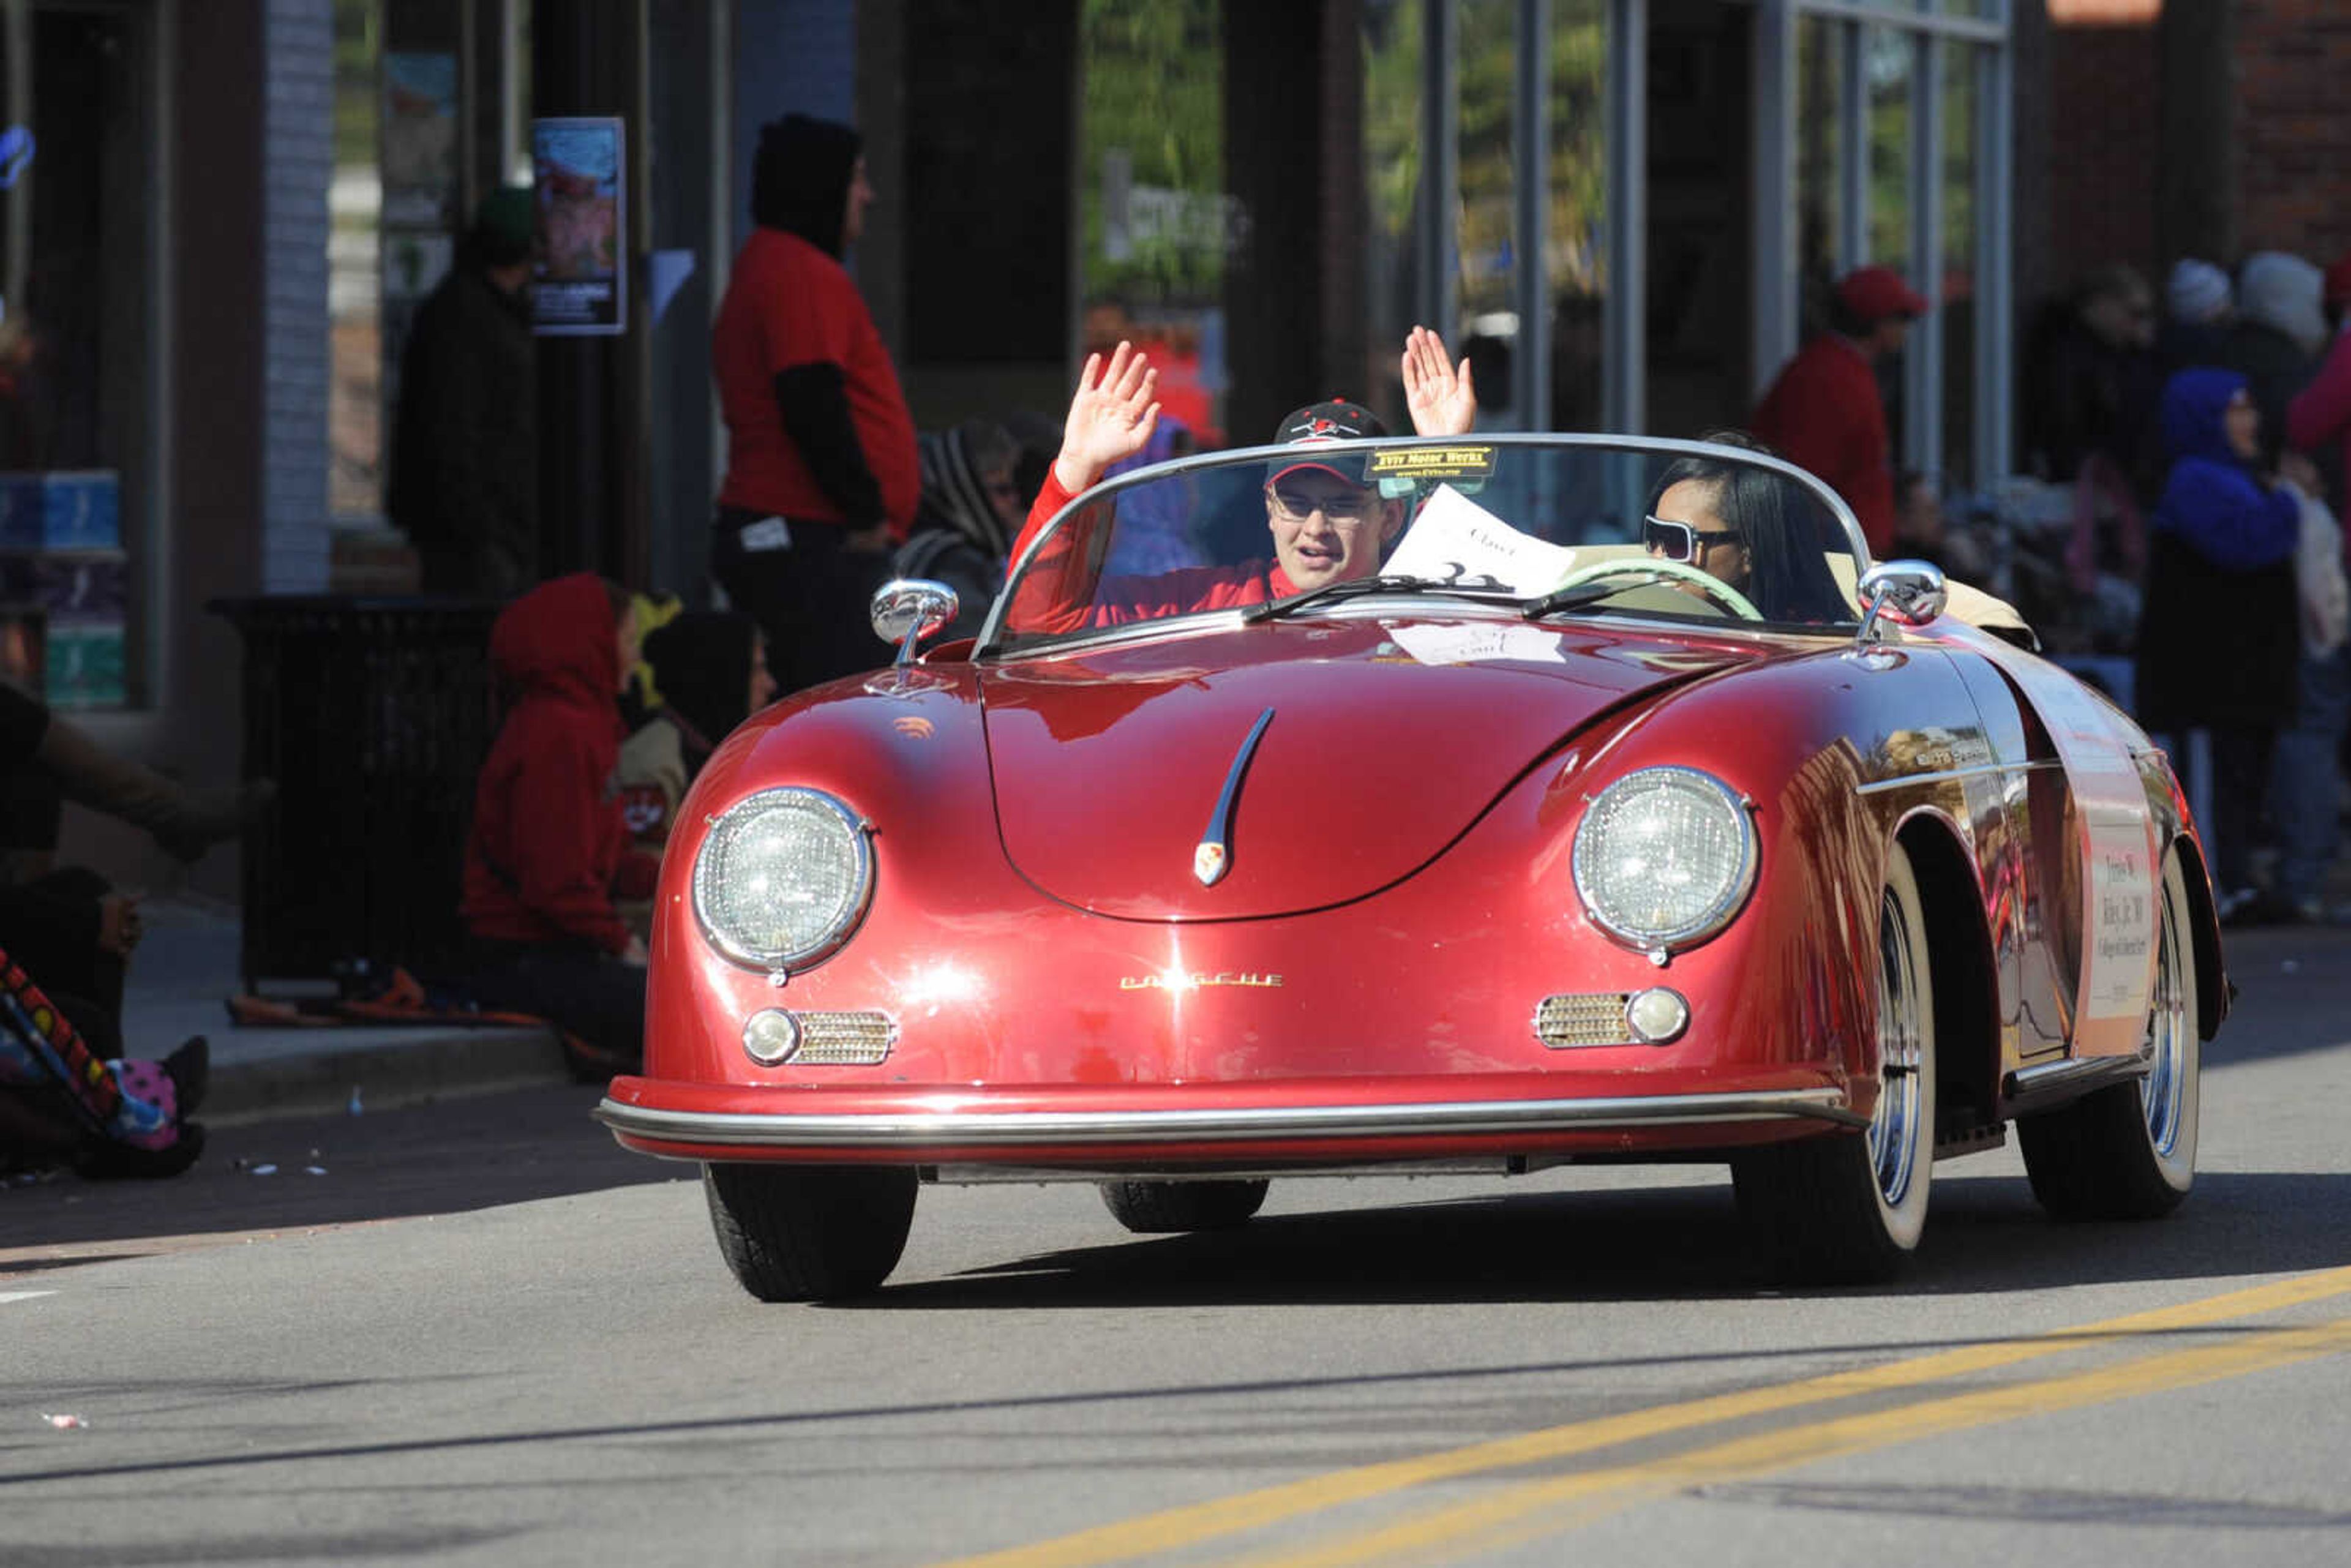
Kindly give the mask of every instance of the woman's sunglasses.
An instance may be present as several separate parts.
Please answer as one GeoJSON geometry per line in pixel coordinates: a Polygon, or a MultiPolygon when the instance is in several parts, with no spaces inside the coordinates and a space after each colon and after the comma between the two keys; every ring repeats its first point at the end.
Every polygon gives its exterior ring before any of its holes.
{"type": "Polygon", "coordinates": [[[1735,530],[1702,531],[1690,523],[1646,516],[1643,521],[1641,541],[1645,549],[1654,551],[1666,559],[1681,562],[1694,562],[1702,549],[1719,543],[1737,543],[1743,538],[1735,530]]]}

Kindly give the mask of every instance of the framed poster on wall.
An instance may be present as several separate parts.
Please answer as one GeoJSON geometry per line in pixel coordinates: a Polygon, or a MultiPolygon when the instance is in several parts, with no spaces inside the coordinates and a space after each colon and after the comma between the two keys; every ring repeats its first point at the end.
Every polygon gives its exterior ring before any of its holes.
{"type": "Polygon", "coordinates": [[[534,120],[531,137],[538,254],[534,291],[536,331],[548,335],[617,335],[626,332],[625,168],[623,120],[619,117],[563,117],[534,120]]]}

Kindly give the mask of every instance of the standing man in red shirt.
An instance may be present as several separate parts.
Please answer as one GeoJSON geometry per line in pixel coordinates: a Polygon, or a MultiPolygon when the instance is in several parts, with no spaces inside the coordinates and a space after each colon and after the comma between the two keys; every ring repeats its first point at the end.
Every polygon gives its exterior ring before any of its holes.
{"type": "Polygon", "coordinates": [[[737,255],[713,329],[713,370],[729,436],[727,470],[719,496],[711,570],[733,604],[760,622],[779,687],[790,692],[885,662],[886,651],[871,632],[867,601],[886,573],[891,546],[907,536],[921,490],[915,429],[887,351],[841,256],[859,236],[872,195],[857,132],[846,126],[792,113],[764,127],[754,163],[751,207],[756,227],[737,255]]]}
{"type": "Polygon", "coordinates": [[[1873,554],[1882,559],[1893,544],[1896,520],[1889,435],[1875,368],[1877,359],[1898,353],[1910,322],[1926,312],[1928,304],[1891,267],[1869,265],[1851,271],[1838,283],[1832,303],[1830,328],[1811,338],[1780,372],[1750,421],[1752,434],[1794,463],[1823,479],[1852,507],[1873,554]]]}

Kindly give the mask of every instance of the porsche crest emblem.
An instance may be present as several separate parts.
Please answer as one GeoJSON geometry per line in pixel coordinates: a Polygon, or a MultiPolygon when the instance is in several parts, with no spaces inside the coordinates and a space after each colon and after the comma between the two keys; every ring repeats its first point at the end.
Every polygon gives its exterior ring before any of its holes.
{"type": "Polygon", "coordinates": [[[1193,870],[1196,879],[1205,886],[1212,885],[1221,878],[1228,867],[1228,852],[1224,845],[1214,841],[1203,841],[1196,847],[1193,870]]]}

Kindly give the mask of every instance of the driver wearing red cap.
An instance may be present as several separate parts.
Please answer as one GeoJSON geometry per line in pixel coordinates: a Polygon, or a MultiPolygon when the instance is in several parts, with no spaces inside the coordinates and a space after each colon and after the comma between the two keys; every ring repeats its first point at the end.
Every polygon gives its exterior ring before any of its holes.
{"type": "MultiPolygon", "coordinates": [[[[1064,631],[1263,602],[1374,573],[1406,519],[1406,501],[1383,498],[1365,478],[1362,455],[1336,450],[1306,452],[1270,465],[1264,497],[1275,559],[1232,566],[1201,567],[1086,584],[1078,560],[1056,561],[1056,553],[1075,555],[1075,529],[1049,539],[1023,578],[1016,615],[1025,629],[1064,631]]],[[[1048,522],[1113,464],[1144,449],[1157,418],[1156,371],[1123,340],[1105,363],[1090,355],[1072,399],[1061,452],[1010,553],[1017,562],[1048,522]]],[[[1438,335],[1416,326],[1407,340],[1401,362],[1408,405],[1418,435],[1462,435],[1473,429],[1477,404],[1468,363],[1453,365],[1438,335]]],[[[1338,398],[1301,408],[1280,421],[1274,442],[1302,448],[1330,448],[1389,434],[1380,420],[1360,404],[1338,398]]]]}

